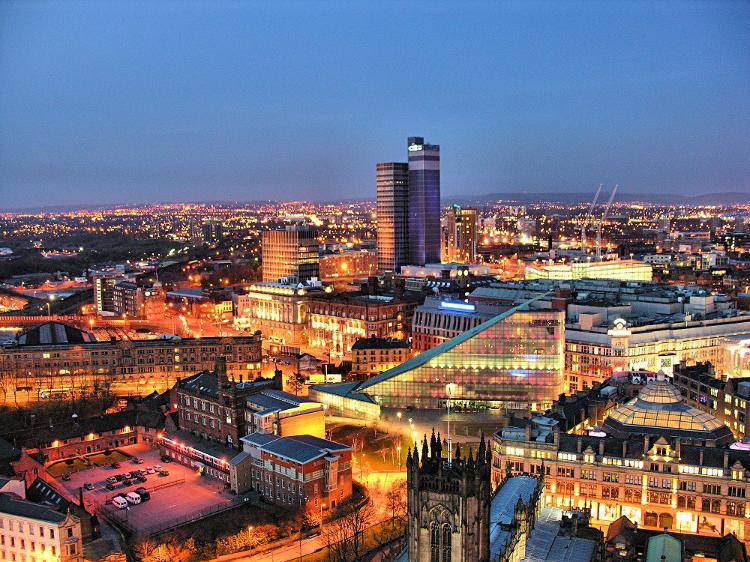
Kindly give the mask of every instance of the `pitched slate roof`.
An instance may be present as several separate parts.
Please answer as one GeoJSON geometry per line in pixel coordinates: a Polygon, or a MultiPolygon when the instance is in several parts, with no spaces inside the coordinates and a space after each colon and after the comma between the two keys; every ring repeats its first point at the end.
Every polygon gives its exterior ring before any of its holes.
{"type": "Polygon", "coordinates": [[[93,334],[70,325],[57,322],[47,322],[29,329],[22,333],[17,338],[17,343],[22,346],[43,345],[74,344],[91,342],[95,342],[96,339],[93,334]]]}
{"type": "Polygon", "coordinates": [[[61,513],[51,508],[28,501],[13,498],[7,494],[0,493],[0,513],[8,514],[58,524],[62,523],[67,518],[66,514],[61,513]]]}
{"type": "Polygon", "coordinates": [[[308,435],[281,437],[268,434],[261,434],[255,433],[241,438],[245,442],[256,446],[263,451],[302,464],[306,463],[334,452],[352,450],[347,445],[308,435]]]}

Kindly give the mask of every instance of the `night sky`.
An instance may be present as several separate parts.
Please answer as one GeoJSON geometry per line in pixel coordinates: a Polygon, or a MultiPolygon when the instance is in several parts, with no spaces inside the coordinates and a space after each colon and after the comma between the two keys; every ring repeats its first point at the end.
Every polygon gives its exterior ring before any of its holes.
{"type": "Polygon", "coordinates": [[[378,2],[94,2],[0,2],[0,209],[46,205],[165,201],[374,198],[375,162],[406,159],[406,137],[414,134],[441,145],[443,195],[530,191],[594,191],[596,185],[620,183],[624,191],[695,194],[717,191],[750,191],[750,2],[552,2],[548,3],[378,2]]]}

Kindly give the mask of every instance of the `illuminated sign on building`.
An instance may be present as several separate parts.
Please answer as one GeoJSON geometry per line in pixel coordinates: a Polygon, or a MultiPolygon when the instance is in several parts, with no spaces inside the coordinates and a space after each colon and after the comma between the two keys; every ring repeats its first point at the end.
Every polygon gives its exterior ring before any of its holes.
{"type": "Polygon", "coordinates": [[[450,310],[465,312],[475,312],[477,307],[473,304],[470,304],[461,302],[442,301],[439,306],[443,309],[450,310]]]}
{"type": "Polygon", "coordinates": [[[413,144],[408,147],[408,151],[420,151],[423,149],[423,145],[417,144],[413,144]]]}

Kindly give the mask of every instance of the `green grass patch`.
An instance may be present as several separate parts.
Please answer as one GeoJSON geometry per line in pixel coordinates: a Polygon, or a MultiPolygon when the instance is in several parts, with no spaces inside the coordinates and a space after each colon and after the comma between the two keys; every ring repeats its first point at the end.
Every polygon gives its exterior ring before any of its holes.
{"type": "Polygon", "coordinates": [[[116,449],[107,452],[111,453],[108,455],[104,452],[99,452],[86,455],[86,458],[92,463],[102,465],[109,464],[115,462],[124,462],[132,458],[130,456],[116,449]]]}
{"type": "Polygon", "coordinates": [[[64,473],[72,473],[84,470],[88,468],[88,465],[82,457],[75,457],[63,460],[56,462],[46,468],[48,474],[56,478],[60,478],[64,473]]]}

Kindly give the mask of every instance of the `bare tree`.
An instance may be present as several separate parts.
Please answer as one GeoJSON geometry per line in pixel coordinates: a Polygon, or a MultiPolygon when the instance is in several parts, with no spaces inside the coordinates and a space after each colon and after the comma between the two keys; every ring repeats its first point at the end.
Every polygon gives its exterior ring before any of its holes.
{"type": "Polygon", "coordinates": [[[3,405],[7,405],[7,395],[10,389],[14,388],[15,384],[15,378],[14,374],[10,371],[0,371],[0,391],[3,395],[3,405]]]}
{"type": "Polygon", "coordinates": [[[299,372],[290,373],[287,377],[287,385],[290,390],[296,395],[304,388],[305,378],[299,372]]]}
{"type": "Polygon", "coordinates": [[[406,481],[404,480],[398,480],[393,483],[390,490],[386,494],[385,496],[387,508],[391,513],[391,519],[392,523],[398,518],[404,517],[406,513],[407,496],[406,481]]]}

